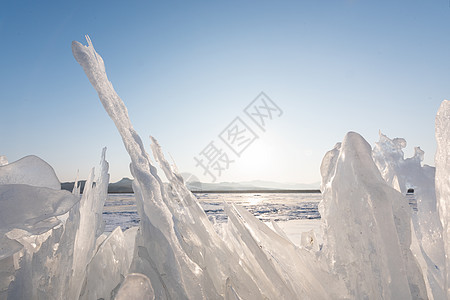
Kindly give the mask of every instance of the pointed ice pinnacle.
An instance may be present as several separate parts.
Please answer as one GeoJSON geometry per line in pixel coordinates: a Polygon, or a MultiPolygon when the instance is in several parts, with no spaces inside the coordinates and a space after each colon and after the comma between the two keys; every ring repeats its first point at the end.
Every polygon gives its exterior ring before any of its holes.
{"type": "Polygon", "coordinates": [[[349,290],[351,298],[417,299],[426,298],[426,291],[421,272],[410,250],[411,239],[409,206],[404,196],[385,183],[372,159],[372,153],[370,145],[357,133],[351,132],[345,136],[343,142],[325,155],[321,168],[323,178],[322,185],[323,199],[320,207],[325,229],[323,249],[334,269],[345,281],[349,290]]]}
{"type": "Polygon", "coordinates": [[[391,139],[380,132],[380,138],[379,142],[375,143],[372,156],[382,175],[386,182],[405,195],[409,189],[414,189],[414,194],[407,196],[414,200],[412,210],[413,234],[417,236],[412,239],[419,244],[414,249],[414,254],[421,263],[421,268],[424,273],[424,278],[428,289],[433,295],[435,299],[439,299],[443,297],[443,272],[445,263],[444,248],[442,237],[442,226],[440,222],[436,205],[435,184],[434,180],[435,174],[435,168],[427,165],[422,166],[422,162],[424,157],[424,152],[419,147],[415,147],[415,153],[413,157],[405,159],[402,149],[406,146],[406,140],[399,138],[391,139]]]}
{"type": "Polygon", "coordinates": [[[436,183],[436,194],[438,210],[443,229],[443,236],[445,251],[445,269],[444,288],[448,299],[450,299],[450,101],[444,100],[441,105],[436,116],[436,126],[435,130],[437,145],[437,149],[435,159],[436,171],[436,175],[435,179],[436,183]]]}
{"type": "MultiPolygon", "coordinates": [[[[229,221],[225,236],[227,244],[219,237],[193,195],[186,189],[182,177],[172,169],[164,157],[156,140],[152,138],[152,154],[171,183],[163,184],[130,121],[125,106],[114,90],[106,75],[102,58],[95,51],[88,37],[88,48],[75,41],[72,46],[74,56],[81,65],[98,94],[103,105],[118,129],[131,159],[131,170],[134,177],[133,187],[141,220],[137,235],[131,270],[143,274],[149,279],[156,298],[191,298],[200,299],[239,298],[246,299],[303,297],[308,298],[344,298],[348,296],[356,298],[373,297],[406,299],[427,298],[427,292],[421,271],[411,252],[411,227],[410,210],[405,198],[400,193],[385,182],[373,161],[370,147],[362,137],[355,133],[348,133],[343,142],[326,154],[321,167],[323,199],[320,208],[325,224],[325,233],[323,251],[309,251],[295,247],[292,243],[270,229],[241,207],[224,205],[229,217],[229,221]],[[344,279],[347,288],[343,288],[340,280],[336,275],[344,279]],[[329,265],[335,274],[330,274],[329,265]]],[[[391,183],[401,190],[402,184],[400,176],[394,174],[391,183]]],[[[396,140],[401,151],[403,140],[396,140]]],[[[421,152],[417,150],[417,160],[421,161],[421,152]]]]}
{"type": "Polygon", "coordinates": [[[217,234],[193,195],[185,187],[181,177],[170,169],[155,141],[152,149],[157,160],[171,182],[168,190],[163,184],[144,149],[143,143],[131,125],[125,105],[114,90],[106,75],[103,60],[95,51],[88,36],[88,47],[73,41],[72,48],[74,56],[83,68],[89,79],[96,90],[103,105],[118,129],[131,159],[131,170],[134,177],[133,185],[139,214],[141,218],[139,231],[136,238],[136,245],[131,271],[145,274],[150,280],[157,298],[188,298],[197,299],[204,298],[213,299],[223,297],[226,277],[230,277],[237,293],[247,299],[262,297],[261,291],[252,279],[243,269],[236,254],[231,253],[217,234]]]}
{"type": "Polygon", "coordinates": [[[107,191],[109,180],[109,173],[108,175],[109,164],[105,159],[106,151],[105,147],[102,152],[102,156],[100,164],[100,171],[96,180],[93,167],[86,182],[82,197],[80,201],[79,215],[79,223],[75,224],[78,226],[76,233],[74,244],[72,276],[69,294],[77,299],[81,293],[82,289],[82,285],[85,279],[87,267],[95,253],[95,245],[97,237],[103,232],[104,224],[102,216],[103,208],[107,195],[107,191]]]}
{"type": "Polygon", "coordinates": [[[143,273],[149,277],[155,290],[156,298],[203,298],[198,277],[202,277],[202,272],[185,254],[178,243],[173,221],[170,211],[164,202],[162,192],[163,186],[156,176],[156,170],[152,165],[140,138],[133,128],[129,118],[127,110],[123,102],[117,94],[107,77],[103,60],[96,52],[90,39],[86,36],[88,43],[87,47],[75,41],[72,44],[72,51],[75,58],[83,68],[91,83],[96,90],[105,109],[115,124],[122,137],[125,146],[131,158],[131,170],[134,177],[133,185],[139,214],[141,216],[140,231],[137,237],[133,268],[143,273]],[[189,286],[192,293],[186,294],[189,286]]]}

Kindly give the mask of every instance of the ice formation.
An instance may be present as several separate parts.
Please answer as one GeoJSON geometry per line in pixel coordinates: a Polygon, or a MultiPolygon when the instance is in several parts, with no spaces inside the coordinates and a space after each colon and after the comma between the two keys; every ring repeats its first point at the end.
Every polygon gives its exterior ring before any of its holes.
{"type": "MultiPolygon", "coordinates": [[[[309,271],[306,266],[314,267],[312,261],[302,258],[297,262],[298,269],[293,268],[289,260],[282,263],[278,259],[287,259],[288,254],[274,259],[275,252],[268,252],[270,242],[266,241],[267,247],[259,249],[256,258],[251,251],[255,250],[261,238],[267,238],[267,233],[260,236],[253,234],[261,230],[270,231],[272,235],[279,236],[251,216],[247,216],[245,234],[232,248],[219,237],[195,198],[185,186],[182,177],[173,171],[165,159],[157,142],[152,137],[152,147],[153,155],[168,179],[170,184],[166,187],[162,182],[144,149],[143,143],[132,127],[124,104],[114,90],[106,75],[103,60],[95,51],[88,37],[88,47],[74,41],[72,48],[74,56],[83,68],[106,110],[118,128],[131,159],[131,170],[134,177],[133,187],[141,220],[139,231],[137,235],[134,256],[130,271],[144,274],[150,279],[156,298],[168,298],[211,299],[222,298],[229,294],[244,299],[253,299],[282,297],[288,299],[300,294],[307,298],[326,298],[325,286],[330,283],[319,279],[327,273],[321,270],[309,271]],[[257,267],[262,272],[254,272],[251,267],[257,267]],[[243,246],[237,250],[238,244],[243,246]]],[[[285,244],[277,247],[284,250],[289,244],[292,256],[295,252],[295,246],[290,242],[283,239],[285,244]]],[[[234,225],[242,229],[243,224],[236,219],[234,225]]],[[[238,230],[237,236],[244,233],[238,230]]],[[[230,210],[233,215],[238,213],[230,210]]]]}
{"type": "Polygon", "coordinates": [[[8,160],[7,160],[6,156],[4,156],[0,155],[0,166],[2,166],[8,164],[8,160]]]}
{"type": "Polygon", "coordinates": [[[151,300],[155,299],[154,292],[150,280],[145,275],[138,273],[132,273],[127,275],[119,289],[114,299],[117,300],[151,300]]]}
{"type": "Polygon", "coordinates": [[[445,249],[444,284],[444,290],[446,293],[447,299],[450,299],[450,229],[449,225],[450,219],[450,140],[450,101],[446,100],[442,102],[436,117],[436,132],[437,150],[435,158],[436,170],[436,195],[441,223],[443,228],[443,238],[445,249]]]}
{"type": "Polygon", "coordinates": [[[86,268],[93,256],[96,240],[103,231],[104,226],[102,218],[103,205],[106,199],[109,180],[108,170],[109,166],[105,159],[106,148],[104,148],[102,154],[100,169],[100,173],[96,181],[94,177],[94,169],[92,169],[85,184],[85,188],[80,201],[78,227],[75,236],[75,244],[73,256],[73,271],[70,284],[70,295],[80,295],[84,277],[85,277],[86,268]]]}
{"type": "Polygon", "coordinates": [[[420,269],[410,249],[411,242],[410,213],[409,205],[404,196],[385,182],[372,159],[372,153],[370,145],[357,133],[350,132],[345,137],[343,142],[327,153],[321,167],[323,200],[320,206],[321,215],[325,224],[324,242],[323,251],[336,273],[344,279],[351,298],[359,299],[370,298],[376,296],[385,299],[423,299],[427,297],[426,289],[420,269]]]}
{"type": "Polygon", "coordinates": [[[38,187],[45,187],[53,189],[60,190],[61,186],[59,181],[52,167],[47,163],[38,157],[36,156],[28,156],[9,164],[5,163],[7,159],[4,159],[4,165],[0,164],[0,184],[25,184],[38,187]]]}
{"type": "Polygon", "coordinates": [[[111,293],[122,281],[127,274],[129,267],[127,249],[123,232],[119,226],[98,246],[87,267],[83,285],[84,287],[82,294],[80,295],[80,299],[107,299],[111,297],[111,293]],[[101,284],[99,284],[99,277],[101,280],[101,284]]]}
{"type": "MultiPolygon", "coordinates": [[[[415,299],[438,297],[440,293],[431,291],[433,284],[439,286],[438,278],[430,279],[423,275],[422,268],[430,262],[418,263],[411,250],[411,239],[416,236],[411,234],[411,212],[405,197],[392,186],[402,191],[411,183],[416,189],[422,184],[418,197],[424,207],[432,205],[433,201],[430,178],[431,171],[420,165],[423,154],[418,147],[415,157],[404,164],[420,170],[418,183],[392,166],[392,161],[401,164],[402,155],[401,150],[406,142],[401,139],[393,140],[390,151],[374,151],[374,157],[384,176],[384,180],[372,157],[372,149],[359,134],[349,133],[341,144],[326,155],[321,169],[323,177],[323,199],[321,207],[325,230],[323,250],[301,251],[283,237],[262,224],[241,208],[225,206],[229,219],[225,235],[226,244],[218,237],[195,199],[184,186],[182,178],[171,169],[154,138],[152,145],[153,154],[171,183],[167,187],[162,183],[128,117],[125,106],[114,90],[107,78],[103,61],[88,38],[88,47],[73,42],[73,54],[83,68],[108,113],[116,125],[132,160],[131,169],[135,179],[134,186],[142,219],[136,241],[135,253],[131,271],[145,273],[150,279],[157,297],[218,297],[257,298],[262,295],[272,298],[290,298],[300,295],[306,298],[349,297],[371,297],[415,299]],[[154,243],[170,248],[170,252],[160,253],[154,243]],[[230,275],[248,277],[244,286],[230,275]],[[164,265],[158,265],[155,261],[167,262],[171,266],[169,275],[164,265]],[[174,278],[176,283],[160,276],[162,272],[174,278]],[[297,269],[290,268],[298,253],[297,269]],[[217,258],[217,253],[228,260],[226,263],[217,258]],[[233,264],[237,255],[241,264],[233,264]],[[293,246],[295,251],[284,253],[293,246]],[[421,182],[424,177],[429,181],[421,182]]],[[[428,257],[437,256],[432,245],[424,250],[429,252],[428,257]]],[[[424,235],[430,234],[419,230],[424,235]]]]}
{"type": "Polygon", "coordinates": [[[443,299],[448,298],[449,242],[449,180],[450,102],[443,102],[436,119],[436,138],[439,144],[436,159],[436,190],[434,194],[434,169],[421,164],[424,152],[417,148],[414,158],[404,159],[402,150],[407,142],[402,139],[390,139],[382,134],[374,149],[358,134],[351,132],[325,155],[321,166],[323,199],[320,205],[324,231],[322,239],[317,239],[314,232],[303,232],[298,248],[274,221],[269,228],[241,206],[223,203],[229,220],[218,234],[193,194],[186,188],[182,176],[167,162],[157,141],[151,136],[151,153],[169,182],[163,183],[140,138],[133,128],[125,106],[108,80],[103,61],[87,37],[88,47],[73,41],[72,52],[96,90],[105,109],[116,125],[131,159],[130,167],[134,178],[133,184],[140,221],[139,226],[125,231],[117,228],[108,234],[104,233],[102,214],[109,178],[104,148],[98,174],[91,170],[82,196],[76,183],[72,193],[60,190],[59,182],[52,168],[39,158],[31,156],[10,164],[0,156],[0,299],[307,299],[443,299]],[[414,188],[418,212],[412,212],[405,195],[407,188],[414,188]],[[442,225],[435,221],[439,215],[442,225]]]}
{"type": "Polygon", "coordinates": [[[80,62],[99,95],[104,106],[117,126],[132,160],[131,169],[135,179],[133,184],[140,216],[141,214],[140,230],[137,236],[134,259],[131,270],[145,274],[150,278],[157,298],[188,298],[192,299],[209,298],[219,298],[225,286],[226,276],[231,276],[237,292],[245,297],[254,296],[262,297],[258,287],[242,269],[239,263],[216,234],[210,222],[190,192],[185,188],[181,177],[171,171],[169,166],[162,156],[156,144],[153,148],[156,158],[160,161],[164,171],[171,182],[171,189],[167,190],[156,173],[156,169],[151,164],[140,139],[133,129],[129,120],[123,103],[114,91],[111,84],[103,84],[107,81],[103,63],[88,40],[89,47],[74,43],[73,49],[75,58],[80,62]],[[237,269],[227,273],[228,268],[237,269]]]}
{"type": "Polygon", "coordinates": [[[0,233],[1,237],[0,270],[0,299],[37,299],[47,297],[54,299],[63,294],[63,287],[66,282],[65,273],[70,260],[65,254],[69,251],[70,246],[73,242],[73,236],[68,232],[64,230],[63,223],[79,200],[66,191],[58,191],[48,188],[31,186],[19,183],[15,184],[0,185],[0,214],[1,224],[0,233]]]}
{"type": "Polygon", "coordinates": [[[5,233],[16,228],[30,231],[33,233],[49,229],[55,224],[61,223],[56,217],[64,214],[79,201],[68,192],[39,187],[35,187],[24,184],[6,184],[0,186],[0,197],[2,200],[2,208],[0,211],[0,230],[5,233]]]}
{"type": "MultiPolygon", "coordinates": [[[[90,285],[82,285],[88,275],[98,277],[100,271],[94,276],[92,259],[100,255],[95,253],[96,234],[102,227],[100,218],[106,196],[106,189],[109,178],[107,172],[108,168],[103,151],[100,175],[94,181],[94,169],[86,185],[87,189],[81,198],[66,191],[56,189],[55,180],[59,183],[53,170],[48,164],[36,157],[28,157],[2,167],[2,178],[6,178],[8,183],[0,186],[0,299],[79,299],[79,296],[90,292],[90,285]],[[42,180],[37,179],[37,174],[42,174],[42,180]],[[29,166],[23,162],[30,162],[29,166]]],[[[103,284],[102,280],[97,278],[96,283],[103,284]]]]}
{"type": "Polygon", "coordinates": [[[413,189],[414,193],[412,207],[412,218],[414,239],[418,244],[416,248],[413,248],[414,255],[418,258],[424,273],[424,277],[429,293],[433,294],[435,299],[441,299],[444,297],[443,290],[443,273],[445,262],[444,249],[442,235],[442,229],[436,204],[435,183],[435,169],[427,165],[422,166],[422,161],[425,153],[418,147],[415,148],[415,153],[413,157],[405,159],[402,149],[406,147],[406,141],[400,138],[390,139],[385,135],[380,132],[380,140],[375,145],[373,149],[373,158],[386,182],[398,190],[405,195],[409,189],[413,189]]]}

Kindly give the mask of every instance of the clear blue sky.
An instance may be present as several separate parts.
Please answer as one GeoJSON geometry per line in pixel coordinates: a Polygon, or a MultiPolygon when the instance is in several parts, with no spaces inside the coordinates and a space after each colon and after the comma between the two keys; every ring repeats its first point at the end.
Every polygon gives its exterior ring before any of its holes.
{"type": "Polygon", "coordinates": [[[349,131],[360,132],[372,145],[378,138],[378,129],[391,137],[404,137],[408,142],[407,154],[411,155],[413,146],[420,145],[425,152],[425,162],[433,165],[435,148],[434,133],[434,117],[441,101],[450,98],[450,1],[354,1],[75,1],[2,1],[0,5],[0,35],[2,39],[0,50],[0,153],[13,161],[30,154],[38,155],[54,167],[61,181],[73,180],[79,168],[81,177],[86,177],[90,168],[98,165],[102,147],[107,146],[112,182],[129,175],[129,160],[116,129],[104,110],[95,92],[71,52],[71,40],[84,42],[84,35],[89,34],[97,50],[104,59],[109,78],[127,106],[134,126],[148,146],[150,134],[156,137],[165,151],[173,157],[181,171],[192,173],[206,181],[210,179],[195,164],[194,158],[237,116],[243,116],[243,109],[263,90],[284,111],[283,115],[268,124],[267,129],[217,181],[236,181],[258,179],[286,182],[320,182],[319,167],[324,154],[349,131]]]}

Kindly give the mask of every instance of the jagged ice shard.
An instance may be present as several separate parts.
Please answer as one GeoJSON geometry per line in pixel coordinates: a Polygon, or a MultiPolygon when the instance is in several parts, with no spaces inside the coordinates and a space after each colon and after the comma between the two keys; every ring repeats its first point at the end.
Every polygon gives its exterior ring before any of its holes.
{"type": "Polygon", "coordinates": [[[125,106],[114,90],[106,75],[103,61],[94,49],[88,37],[88,47],[73,41],[73,53],[89,78],[106,110],[118,128],[131,159],[131,170],[135,179],[133,186],[141,219],[140,228],[137,234],[133,260],[130,271],[148,275],[156,298],[231,298],[256,299],[262,297],[287,299],[300,295],[304,298],[322,298],[333,297],[421,299],[442,297],[439,273],[426,270],[442,264],[439,258],[439,234],[429,237],[430,228],[439,233],[439,227],[431,221],[433,213],[432,169],[420,165],[424,153],[418,147],[412,160],[404,160],[401,150],[406,142],[402,139],[391,140],[382,136],[373,153],[366,141],[356,133],[349,133],[344,140],[325,156],[321,167],[323,199],[320,209],[324,222],[324,244],[321,249],[316,246],[285,253],[291,245],[279,228],[272,231],[238,206],[225,206],[229,219],[224,238],[226,243],[218,236],[194,197],[186,188],[181,177],[167,163],[157,142],[152,138],[153,155],[170,181],[168,185],[162,183],[141,140],[132,127],[125,106]],[[429,213],[418,219],[416,233],[411,231],[411,210],[402,192],[409,187],[419,188],[418,199],[420,208],[427,208],[429,213]],[[407,171],[420,171],[414,179],[407,171]],[[297,256],[297,269],[289,268],[297,256]],[[416,258],[410,248],[415,248],[416,258]]]}
{"type": "MultiPolygon", "coordinates": [[[[59,184],[53,169],[41,159],[31,156],[0,167],[0,175],[3,179],[0,190],[0,299],[79,299],[80,294],[86,290],[82,286],[86,276],[86,267],[94,255],[94,248],[90,245],[95,245],[96,234],[101,228],[101,214],[106,196],[106,189],[109,178],[107,172],[108,166],[105,160],[105,150],[103,151],[100,175],[94,181],[94,169],[86,184],[87,188],[82,198],[78,196],[56,188],[59,184]]],[[[101,280],[96,281],[101,284],[101,280]]]]}
{"type": "Polygon", "coordinates": [[[79,209],[80,217],[76,225],[78,226],[75,237],[74,246],[72,276],[71,278],[69,294],[76,296],[82,294],[82,287],[86,274],[86,269],[94,254],[96,240],[103,231],[104,225],[102,217],[103,206],[106,199],[107,191],[109,180],[109,176],[108,172],[109,166],[105,159],[106,152],[106,148],[103,148],[102,157],[100,167],[100,172],[97,179],[95,179],[94,169],[92,169],[86,182],[84,191],[80,201],[80,205],[79,209]]]}
{"type": "Polygon", "coordinates": [[[427,299],[427,294],[420,268],[410,250],[411,241],[410,212],[409,206],[404,196],[385,182],[372,159],[371,147],[358,133],[350,132],[345,137],[342,143],[326,154],[321,166],[323,199],[320,205],[320,212],[324,222],[324,254],[335,271],[345,282],[351,298],[358,299],[427,299]]]}
{"type": "MultiPolygon", "coordinates": [[[[237,249],[225,243],[216,233],[213,226],[193,195],[186,187],[181,176],[173,171],[164,157],[156,140],[152,138],[152,153],[169,180],[169,185],[164,185],[144,148],[142,141],[133,128],[129,119],[125,105],[114,90],[106,75],[103,60],[95,51],[89,38],[87,36],[88,46],[84,46],[77,42],[72,42],[73,55],[83,68],[106,110],[118,128],[131,159],[131,170],[134,177],[133,187],[141,220],[137,234],[134,256],[130,271],[145,274],[150,280],[156,298],[161,299],[171,298],[184,299],[219,299],[230,297],[249,299],[275,298],[290,299],[294,296],[312,299],[327,298],[326,286],[331,284],[319,276],[325,272],[307,270],[306,265],[314,269],[314,263],[298,259],[298,269],[290,267],[289,258],[283,257],[286,262],[281,263],[273,259],[275,255],[263,249],[253,260],[245,259],[254,255],[251,250],[261,238],[249,233],[261,230],[261,221],[248,219],[245,231],[249,230],[238,243],[248,245],[237,249]],[[251,264],[262,270],[253,274],[251,264]],[[265,264],[268,260],[273,262],[272,268],[265,264]]],[[[236,235],[244,234],[244,229],[240,228],[236,235]]],[[[288,245],[295,246],[289,241],[282,239],[288,245]]],[[[236,222],[235,227],[243,226],[236,222]]],[[[339,281],[330,276],[330,280],[339,281]]],[[[284,247],[280,243],[279,250],[284,247]]],[[[314,260],[314,255],[309,256],[314,260]]],[[[271,231],[273,235],[279,235],[271,231]]]]}
{"type": "Polygon", "coordinates": [[[450,145],[450,101],[444,100],[439,109],[436,118],[436,133],[437,149],[435,159],[436,171],[436,175],[435,179],[436,183],[436,195],[441,223],[443,228],[443,238],[445,250],[444,289],[448,300],[450,297],[450,225],[450,145]]]}
{"type": "Polygon", "coordinates": [[[400,191],[404,195],[411,191],[409,199],[413,201],[409,204],[412,206],[413,240],[412,250],[421,265],[429,296],[435,299],[443,299],[445,294],[443,288],[443,274],[445,263],[444,249],[442,235],[442,226],[440,221],[436,203],[435,184],[435,168],[427,165],[422,165],[424,153],[419,147],[415,147],[415,152],[413,157],[405,159],[404,154],[402,149],[406,147],[406,141],[401,138],[390,139],[385,135],[380,132],[380,140],[375,145],[373,149],[373,158],[383,177],[388,184],[400,191]]]}
{"type": "Polygon", "coordinates": [[[390,139],[382,133],[373,150],[359,134],[351,132],[324,157],[321,167],[323,199],[319,206],[323,221],[323,244],[318,244],[314,231],[303,233],[300,246],[296,246],[274,221],[269,228],[241,206],[223,203],[229,221],[217,232],[193,194],[187,189],[182,178],[167,161],[156,139],[151,137],[152,156],[159,165],[169,182],[162,182],[140,138],[131,125],[126,108],[107,78],[103,61],[88,38],[88,47],[73,41],[72,50],[96,90],[103,105],[118,129],[131,159],[130,167],[134,178],[133,187],[141,220],[138,228],[132,228],[123,232],[119,227],[109,234],[104,233],[102,214],[109,178],[104,149],[97,177],[93,169],[89,175],[84,194],[75,183],[73,194],[60,190],[59,180],[51,167],[38,157],[30,156],[9,164],[5,156],[0,156],[0,299],[309,299],[448,299],[449,271],[449,245],[450,149],[450,103],[444,100],[436,118],[436,137],[438,144],[436,159],[436,188],[434,194],[434,168],[422,165],[423,153],[418,147],[413,158],[404,159],[402,150],[407,142],[402,139],[390,139]],[[414,188],[418,212],[412,212],[404,195],[408,188],[414,188]]]}
{"type": "MultiPolygon", "coordinates": [[[[88,37],[88,46],[86,47],[75,41],[72,46],[74,56],[81,65],[98,94],[106,110],[118,128],[131,159],[131,170],[134,177],[133,187],[137,203],[138,211],[141,217],[140,230],[137,235],[134,258],[131,269],[149,277],[157,298],[177,298],[181,299],[220,298],[221,289],[225,286],[225,279],[222,287],[214,284],[213,276],[223,276],[219,270],[204,271],[206,266],[199,264],[199,260],[203,259],[203,253],[196,248],[190,255],[182,249],[196,246],[202,247],[202,239],[194,239],[196,231],[187,232],[186,238],[176,230],[184,225],[192,225],[188,222],[180,222],[181,226],[177,224],[179,220],[173,215],[167,203],[171,200],[154,167],[151,163],[140,138],[134,130],[128,117],[127,111],[125,106],[114,90],[106,75],[103,60],[95,51],[88,37]]],[[[255,284],[251,285],[251,278],[247,280],[237,281],[236,283],[247,281],[242,287],[241,293],[258,295],[259,291],[255,284]],[[253,291],[246,291],[247,287],[253,287],[253,291]]],[[[200,226],[205,226],[209,222],[205,215],[203,222],[200,226]]],[[[207,239],[215,231],[205,231],[207,239]]],[[[180,203],[185,209],[190,203],[180,203]]],[[[180,196],[179,201],[189,201],[180,196]]],[[[188,209],[183,216],[188,216],[188,209]]],[[[219,259],[227,258],[226,254],[219,259]]]]}

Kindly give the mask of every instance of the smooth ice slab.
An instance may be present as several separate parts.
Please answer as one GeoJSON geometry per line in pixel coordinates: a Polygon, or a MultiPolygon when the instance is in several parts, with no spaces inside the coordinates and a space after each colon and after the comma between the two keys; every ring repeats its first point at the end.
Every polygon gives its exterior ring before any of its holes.
{"type": "Polygon", "coordinates": [[[47,226],[41,222],[49,219],[59,223],[58,219],[52,217],[63,215],[79,201],[79,198],[66,191],[39,187],[35,187],[23,184],[8,184],[6,185],[0,185],[0,232],[6,232],[15,228],[19,228],[33,232],[41,232],[49,229],[53,227],[56,223],[51,223],[47,226]],[[35,227],[40,222],[41,226],[35,227]]]}
{"type": "Polygon", "coordinates": [[[27,156],[17,161],[3,165],[0,161],[0,184],[25,184],[38,187],[45,187],[53,189],[60,190],[61,186],[53,168],[43,160],[36,156],[30,155],[32,156],[27,156]]]}

